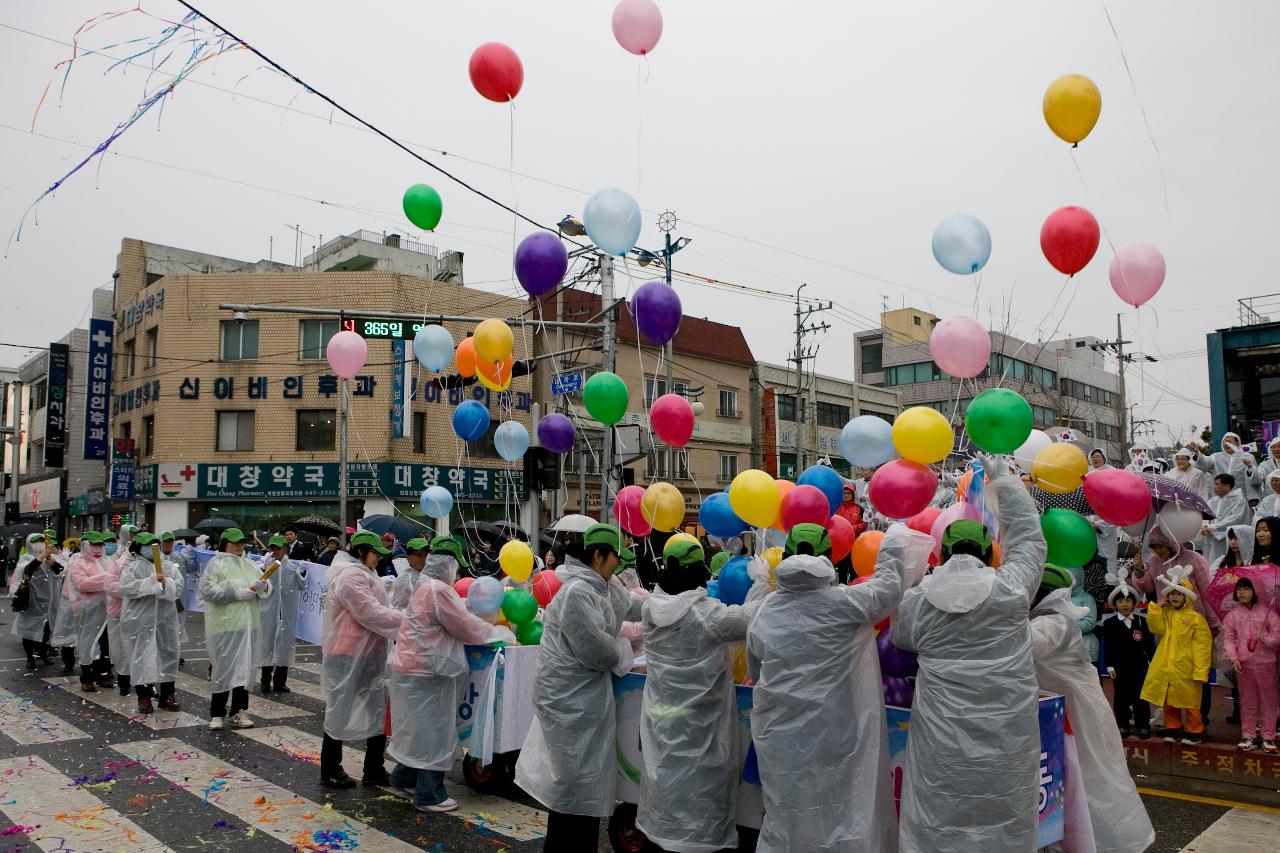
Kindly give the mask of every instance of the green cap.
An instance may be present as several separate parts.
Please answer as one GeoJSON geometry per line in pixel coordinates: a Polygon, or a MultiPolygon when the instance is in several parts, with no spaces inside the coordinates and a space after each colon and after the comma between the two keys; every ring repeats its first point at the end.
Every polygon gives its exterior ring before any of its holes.
{"type": "Polygon", "coordinates": [[[355,547],[361,545],[370,545],[376,553],[384,556],[390,553],[390,550],[384,547],[380,536],[372,531],[362,530],[352,536],[349,542],[349,547],[355,547]]]}
{"type": "Polygon", "coordinates": [[[49,539],[56,539],[56,531],[51,529],[47,529],[43,532],[43,536],[49,539]]]}
{"type": "Polygon", "coordinates": [[[236,543],[244,541],[246,537],[239,528],[233,527],[225,529],[220,535],[220,541],[236,543]]]}
{"type": "Polygon", "coordinates": [[[1052,564],[1046,564],[1040,585],[1053,589],[1070,589],[1074,583],[1074,578],[1068,569],[1052,564]]]}
{"type": "Polygon", "coordinates": [[[268,544],[269,547],[287,547],[287,543],[282,534],[277,534],[270,537],[268,544]]]}
{"type": "Polygon", "coordinates": [[[721,551],[713,556],[710,563],[710,572],[713,577],[717,577],[725,564],[731,559],[731,555],[726,551],[721,551]]]}
{"type": "Polygon", "coordinates": [[[139,528],[135,525],[131,524],[125,524],[121,526],[120,530],[122,534],[127,531],[128,531],[131,537],[135,534],[139,532],[139,528]]]}
{"type": "Polygon", "coordinates": [[[427,551],[431,548],[428,542],[424,537],[416,537],[407,541],[404,546],[406,552],[420,552],[427,551]]]}
{"type": "MultiPolygon", "coordinates": [[[[465,550],[465,543],[453,536],[439,535],[430,540],[429,547],[432,553],[444,553],[453,556],[460,566],[466,565],[465,550]]],[[[418,540],[411,540],[410,545],[418,540]]]]}
{"type": "Polygon", "coordinates": [[[615,526],[608,524],[598,523],[591,526],[585,531],[583,541],[584,547],[601,544],[611,546],[619,556],[620,561],[635,561],[635,554],[625,547],[621,531],[615,526]]]}
{"type": "Polygon", "coordinates": [[[102,533],[102,542],[104,543],[117,541],[117,536],[113,531],[107,530],[102,533]]]}
{"type": "Polygon", "coordinates": [[[159,535],[159,539],[161,542],[174,541],[176,537],[174,535],[171,531],[164,531],[159,535]]]}
{"type": "Polygon", "coordinates": [[[949,524],[944,532],[941,547],[944,552],[949,553],[955,544],[961,541],[972,541],[980,545],[984,552],[992,547],[992,538],[989,532],[982,523],[969,519],[962,519],[949,524]]]}
{"type": "Polygon", "coordinates": [[[84,533],[81,538],[82,542],[90,544],[102,544],[104,540],[101,532],[95,530],[91,530],[84,533]]]}
{"type": "Polygon", "coordinates": [[[147,532],[139,532],[133,537],[132,542],[142,545],[154,544],[157,540],[154,534],[147,532]]]}
{"type": "Polygon", "coordinates": [[[800,546],[807,543],[815,556],[829,556],[831,552],[831,542],[829,533],[824,526],[814,523],[801,523],[793,526],[787,537],[784,550],[785,556],[792,556],[802,553],[800,546]]]}
{"type": "Polygon", "coordinates": [[[44,533],[33,532],[26,537],[25,543],[29,545],[37,543],[42,543],[45,541],[46,537],[44,533]]]}
{"type": "Polygon", "coordinates": [[[705,554],[701,545],[685,538],[673,539],[665,545],[663,552],[663,562],[666,563],[668,557],[674,557],[682,565],[687,566],[705,561],[705,554]]]}

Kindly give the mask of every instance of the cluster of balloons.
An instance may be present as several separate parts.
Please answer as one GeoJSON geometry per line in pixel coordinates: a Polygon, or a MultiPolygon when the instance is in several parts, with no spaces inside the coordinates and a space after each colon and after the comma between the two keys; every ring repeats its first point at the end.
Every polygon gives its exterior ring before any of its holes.
{"type": "MultiPolygon", "coordinates": [[[[466,599],[470,610],[483,618],[496,623],[504,621],[511,626],[518,641],[523,645],[538,645],[541,639],[543,624],[536,618],[540,607],[546,608],[562,584],[552,571],[543,571],[530,585],[530,589],[505,585],[493,577],[461,578],[454,583],[455,592],[466,599]]],[[[532,552],[527,544],[519,540],[512,540],[504,544],[499,553],[499,563],[507,577],[518,583],[528,581],[535,563],[532,552]]]]}

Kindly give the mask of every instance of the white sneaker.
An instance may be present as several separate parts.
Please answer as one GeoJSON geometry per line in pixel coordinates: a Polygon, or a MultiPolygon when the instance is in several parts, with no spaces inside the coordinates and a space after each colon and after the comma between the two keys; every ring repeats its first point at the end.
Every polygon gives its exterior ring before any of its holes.
{"type": "Polygon", "coordinates": [[[416,805],[413,807],[419,811],[426,812],[441,813],[455,810],[459,807],[459,803],[454,799],[450,797],[438,804],[430,805],[416,805]]]}
{"type": "Polygon", "coordinates": [[[209,729],[216,731],[225,729],[225,717],[212,717],[209,721],[209,729]]]}
{"type": "Polygon", "coordinates": [[[1236,744],[1236,749],[1242,751],[1254,750],[1254,740],[1249,737],[1244,737],[1236,744]]]}
{"type": "Polygon", "coordinates": [[[246,729],[254,727],[255,723],[242,712],[234,714],[230,719],[229,724],[231,729],[246,729]]]}

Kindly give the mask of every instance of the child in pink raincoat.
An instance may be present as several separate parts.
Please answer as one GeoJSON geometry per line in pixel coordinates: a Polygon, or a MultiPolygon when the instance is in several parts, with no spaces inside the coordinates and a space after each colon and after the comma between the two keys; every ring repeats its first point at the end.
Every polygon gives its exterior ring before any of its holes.
{"type": "Polygon", "coordinates": [[[1248,578],[1239,578],[1233,596],[1238,605],[1228,611],[1222,623],[1223,650],[1235,669],[1241,704],[1241,739],[1237,746],[1240,751],[1254,749],[1256,733],[1261,732],[1263,749],[1268,753],[1276,754],[1277,686],[1277,652],[1280,648],[1280,615],[1264,601],[1248,578]]]}

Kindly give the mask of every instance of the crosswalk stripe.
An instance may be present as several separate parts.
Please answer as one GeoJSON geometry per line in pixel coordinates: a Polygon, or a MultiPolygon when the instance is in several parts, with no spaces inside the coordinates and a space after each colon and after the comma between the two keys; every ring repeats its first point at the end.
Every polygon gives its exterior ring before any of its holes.
{"type": "Polygon", "coordinates": [[[37,705],[31,700],[22,698],[8,691],[0,689],[0,731],[19,744],[26,745],[55,743],[69,740],[89,738],[87,734],[37,705]]]}
{"type": "Polygon", "coordinates": [[[21,832],[39,849],[47,851],[85,851],[126,850],[130,853],[162,853],[170,848],[81,787],[36,755],[0,761],[0,810],[15,826],[4,833],[21,832]]]}
{"type": "MultiPolygon", "coordinates": [[[[265,719],[280,719],[290,717],[306,716],[314,712],[274,702],[255,695],[250,700],[249,716],[265,719]]],[[[212,695],[212,685],[209,680],[179,671],[175,685],[180,689],[207,699],[212,695]]]]}
{"type": "Polygon", "coordinates": [[[293,678],[286,683],[292,692],[324,703],[324,697],[320,685],[305,681],[301,679],[293,678]]]}
{"type": "Polygon", "coordinates": [[[1181,853],[1253,853],[1260,850],[1274,849],[1275,840],[1280,832],[1280,816],[1242,808],[1233,808],[1217,820],[1183,849],[1181,853]]]}
{"type": "MultiPolygon", "coordinates": [[[[459,809],[445,814],[518,841],[528,841],[544,838],[546,830],[546,813],[503,798],[473,794],[465,786],[453,784],[449,792],[459,803],[459,809]]],[[[253,740],[301,761],[318,766],[320,741],[317,736],[286,726],[270,726],[245,730],[237,730],[236,734],[253,740]]],[[[343,745],[343,763],[348,772],[358,776],[363,764],[365,753],[343,745]]],[[[387,760],[385,764],[388,771],[394,767],[395,761],[387,760]]],[[[386,788],[399,795],[404,795],[400,790],[386,788]]]]}
{"type": "Polygon", "coordinates": [[[322,675],[323,671],[321,663],[317,662],[318,663],[295,663],[291,669],[296,669],[318,675],[322,675]]]}
{"type": "Polygon", "coordinates": [[[326,805],[320,805],[173,738],[160,738],[152,740],[113,745],[112,749],[147,766],[152,771],[206,803],[247,823],[253,828],[299,850],[359,850],[363,853],[398,853],[419,850],[415,846],[382,833],[326,805]]]}
{"type": "Polygon", "coordinates": [[[184,711],[172,712],[158,710],[154,713],[145,715],[137,713],[136,696],[120,696],[116,688],[101,689],[93,693],[85,693],[80,690],[79,681],[73,677],[44,678],[45,682],[59,686],[72,695],[102,707],[126,717],[131,721],[152,730],[161,731],[201,725],[202,719],[184,711]]]}

